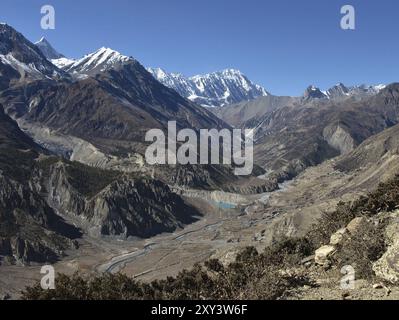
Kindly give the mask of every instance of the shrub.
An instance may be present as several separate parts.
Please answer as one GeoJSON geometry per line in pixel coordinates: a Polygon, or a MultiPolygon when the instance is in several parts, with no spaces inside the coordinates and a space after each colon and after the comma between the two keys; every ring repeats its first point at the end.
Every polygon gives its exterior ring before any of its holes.
{"type": "Polygon", "coordinates": [[[361,278],[370,279],[374,277],[374,273],[372,269],[372,264],[380,258],[386,250],[386,246],[384,236],[386,225],[382,224],[376,226],[371,223],[366,223],[361,231],[350,237],[345,239],[337,253],[334,257],[335,264],[339,266],[340,268],[346,265],[351,265],[355,270],[357,278],[361,278]]]}

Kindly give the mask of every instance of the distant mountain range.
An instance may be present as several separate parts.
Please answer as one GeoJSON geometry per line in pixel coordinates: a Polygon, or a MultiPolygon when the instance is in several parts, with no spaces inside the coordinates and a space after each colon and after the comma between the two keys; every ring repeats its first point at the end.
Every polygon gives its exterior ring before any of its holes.
{"type": "MultiPolygon", "coordinates": [[[[159,68],[148,68],[147,70],[160,82],[164,85],[174,90],[183,97],[188,99],[201,105],[209,107],[220,106],[252,100],[269,94],[264,88],[251,82],[244,74],[237,70],[231,69],[204,75],[200,75],[189,78],[177,73],[168,73],[159,68]]],[[[59,68],[73,75],[85,76],[111,68],[118,63],[135,59],[123,55],[116,51],[108,48],[102,48],[77,60],[67,58],[56,51],[46,39],[43,38],[35,44],[41,51],[46,58],[59,68]]]]}
{"type": "Polygon", "coordinates": [[[209,107],[222,106],[252,100],[262,96],[268,96],[269,94],[264,88],[251,82],[247,77],[238,70],[232,69],[228,69],[218,72],[190,77],[186,77],[179,73],[168,73],[159,68],[149,68],[148,71],[159,81],[165,85],[175,90],[181,95],[201,105],[209,107]]]}
{"type": "Polygon", "coordinates": [[[341,83],[338,84],[325,91],[322,91],[318,88],[314,86],[309,86],[306,90],[304,94],[304,99],[326,99],[336,101],[352,97],[361,98],[374,95],[386,87],[386,86],[381,84],[373,86],[369,85],[352,86],[348,86],[348,87],[341,83]]]}
{"type": "MultiPolygon", "coordinates": [[[[266,89],[259,85],[255,84],[239,70],[230,69],[203,75],[198,75],[191,77],[186,77],[180,73],[169,73],[160,68],[146,68],[154,78],[167,87],[175,90],[179,95],[205,107],[221,107],[234,104],[248,102],[261,97],[272,96],[266,89]]],[[[81,78],[109,70],[122,63],[136,60],[134,58],[126,56],[112,49],[103,47],[92,53],[88,54],[80,59],[70,59],[61,54],[44,38],[34,44],[39,48],[43,55],[57,67],[62,70],[73,76],[81,78]]],[[[303,100],[316,99],[321,99],[339,101],[350,97],[361,98],[375,94],[385,87],[385,85],[379,85],[373,86],[369,85],[347,86],[339,82],[338,84],[324,91],[317,87],[312,85],[307,88],[303,96],[303,100]]]]}

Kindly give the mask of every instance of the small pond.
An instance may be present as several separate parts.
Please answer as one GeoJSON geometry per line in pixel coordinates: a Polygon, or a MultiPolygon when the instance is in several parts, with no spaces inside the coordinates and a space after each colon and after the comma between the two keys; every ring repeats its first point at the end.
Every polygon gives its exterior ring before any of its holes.
{"type": "Polygon", "coordinates": [[[231,203],[220,201],[214,201],[215,205],[222,209],[235,209],[236,207],[236,205],[231,203]]]}

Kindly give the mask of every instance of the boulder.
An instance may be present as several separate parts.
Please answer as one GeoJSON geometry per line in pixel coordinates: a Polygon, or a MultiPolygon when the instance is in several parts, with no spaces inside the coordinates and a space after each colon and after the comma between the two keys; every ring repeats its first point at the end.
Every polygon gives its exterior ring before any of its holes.
{"type": "Polygon", "coordinates": [[[373,264],[373,271],[375,272],[376,276],[389,282],[393,284],[399,284],[399,253],[393,251],[389,249],[383,256],[383,257],[373,264]]]}
{"type": "Polygon", "coordinates": [[[332,245],[325,245],[318,249],[315,253],[315,263],[319,265],[324,266],[328,265],[330,261],[329,259],[336,251],[336,247],[332,245]]]}
{"type": "Polygon", "coordinates": [[[386,241],[389,246],[387,251],[378,261],[373,264],[373,271],[375,272],[376,276],[389,282],[393,284],[399,284],[399,223],[396,218],[391,224],[389,224],[386,230],[386,241]]]}
{"type": "Polygon", "coordinates": [[[337,245],[341,243],[342,243],[343,240],[346,233],[347,233],[347,229],[346,228],[342,228],[332,235],[330,239],[330,245],[337,245]]]}
{"type": "Polygon", "coordinates": [[[348,224],[346,228],[351,235],[353,235],[360,231],[362,226],[366,223],[367,223],[367,219],[364,217],[359,217],[355,218],[348,224]]]}
{"type": "Polygon", "coordinates": [[[391,220],[390,224],[387,226],[385,234],[386,234],[386,240],[388,245],[394,245],[398,243],[399,243],[399,218],[397,217],[395,217],[395,218],[391,220]]]}

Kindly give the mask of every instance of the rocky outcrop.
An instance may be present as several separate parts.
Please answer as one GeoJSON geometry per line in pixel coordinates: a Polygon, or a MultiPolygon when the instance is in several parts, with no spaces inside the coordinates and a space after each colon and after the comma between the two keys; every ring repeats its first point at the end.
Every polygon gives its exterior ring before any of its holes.
{"type": "Polygon", "coordinates": [[[364,142],[352,152],[339,159],[335,166],[338,170],[348,172],[356,170],[363,167],[368,167],[375,164],[379,165],[383,161],[387,161],[391,158],[396,157],[399,153],[399,139],[397,139],[399,132],[399,125],[396,125],[388,129],[387,129],[380,133],[371,137],[364,142]]]}
{"type": "Polygon", "coordinates": [[[45,158],[37,161],[37,166],[32,170],[30,179],[24,183],[20,183],[0,174],[0,257],[10,257],[12,261],[23,264],[34,262],[52,262],[63,256],[67,249],[76,247],[74,240],[82,235],[78,229],[64,222],[63,218],[71,222],[92,237],[110,236],[125,239],[129,237],[150,237],[163,232],[171,232],[197,220],[200,214],[197,210],[186,204],[182,197],[171,191],[167,185],[158,180],[101,170],[74,163],[57,160],[57,158],[45,158]]]}
{"type": "Polygon", "coordinates": [[[159,179],[167,184],[178,188],[204,190],[212,191],[217,190],[230,193],[236,193],[244,195],[254,194],[258,194],[266,192],[270,192],[278,189],[278,184],[276,179],[269,179],[267,180],[257,179],[257,176],[264,174],[264,170],[256,166],[250,176],[241,177],[234,175],[232,167],[224,165],[177,165],[175,166],[169,166],[155,167],[154,172],[155,178],[159,179]]]}
{"type": "Polygon", "coordinates": [[[116,236],[120,238],[137,237],[149,237],[164,232],[171,232],[184,225],[193,222],[199,214],[195,209],[185,203],[181,197],[171,191],[169,187],[161,181],[140,177],[134,177],[127,175],[119,176],[104,182],[103,185],[99,185],[100,175],[105,175],[106,171],[92,169],[90,179],[96,183],[87,186],[92,194],[84,194],[84,190],[76,183],[76,177],[71,176],[72,171],[74,175],[81,176],[87,174],[83,171],[90,169],[83,166],[71,169],[72,163],[60,162],[52,165],[47,185],[48,191],[48,201],[61,213],[77,221],[82,229],[94,237],[105,236],[116,236]]]}
{"type": "Polygon", "coordinates": [[[68,224],[54,212],[43,197],[40,180],[35,173],[36,160],[40,153],[46,152],[36,144],[20,130],[17,124],[3,112],[2,106],[0,106],[0,260],[25,264],[31,262],[40,262],[55,261],[66,249],[77,246],[73,240],[81,235],[75,227],[68,224]]]}
{"type": "Polygon", "coordinates": [[[354,150],[357,145],[356,143],[348,131],[343,128],[339,123],[338,125],[333,125],[329,126],[324,129],[323,135],[328,144],[334,148],[340,151],[341,154],[347,154],[354,150]]]}
{"type": "Polygon", "coordinates": [[[305,101],[309,101],[315,99],[326,99],[328,98],[326,94],[324,93],[318,88],[314,86],[309,86],[305,91],[303,95],[303,100],[305,101]]]}
{"type": "Polygon", "coordinates": [[[346,230],[352,235],[354,235],[361,231],[362,227],[364,227],[368,222],[367,218],[365,217],[356,217],[347,225],[346,230]]]}
{"type": "Polygon", "coordinates": [[[94,234],[101,235],[114,235],[126,238],[130,236],[143,237],[150,237],[163,232],[172,232],[181,227],[196,220],[194,217],[200,215],[197,211],[191,207],[185,204],[181,197],[171,192],[168,186],[159,181],[146,179],[140,179],[134,180],[126,178],[122,180],[114,182],[104,190],[86,203],[86,207],[84,213],[93,224],[91,231],[95,229],[94,234]]]}
{"type": "Polygon", "coordinates": [[[19,82],[31,81],[37,79],[58,79],[62,77],[69,77],[66,73],[56,67],[50,62],[45,57],[36,46],[29,41],[21,34],[5,23],[0,23],[0,91],[7,89],[14,83],[19,82]]]}
{"type": "Polygon", "coordinates": [[[374,271],[377,276],[393,284],[399,284],[399,212],[396,212],[391,215],[391,221],[386,230],[386,238],[388,249],[384,255],[376,262],[374,263],[373,268],[374,271]]]}
{"type": "Polygon", "coordinates": [[[172,188],[173,192],[186,197],[191,198],[199,198],[208,201],[218,203],[226,203],[238,206],[239,205],[248,205],[252,202],[248,198],[240,194],[235,193],[231,193],[220,191],[211,191],[191,189],[178,187],[172,188]]]}
{"type": "MultiPolygon", "coordinates": [[[[93,167],[112,170],[116,170],[126,172],[132,172],[139,171],[145,163],[142,155],[135,153],[130,153],[123,157],[119,157],[101,152],[99,149],[92,144],[82,139],[69,135],[65,135],[49,128],[48,127],[27,122],[20,118],[17,122],[20,127],[26,132],[41,146],[59,156],[72,161],[76,161],[93,167]]],[[[31,103],[32,108],[36,106],[31,103]]]]}
{"type": "Polygon", "coordinates": [[[318,249],[315,253],[315,263],[318,265],[324,266],[328,266],[330,262],[330,259],[332,256],[336,251],[336,247],[332,245],[325,245],[318,249]]]}
{"type": "Polygon", "coordinates": [[[321,266],[328,267],[331,265],[332,259],[335,254],[341,249],[345,240],[350,239],[350,237],[357,235],[361,231],[363,226],[364,227],[371,222],[365,217],[356,217],[348,223],[346,227],[340,229],[331,235],[329,244],[323,246],[316,250],[314,259],[316,264],[321,266]]]}
{"type": "Polygon", "coordinates": [[[347,228],[342,228],[332,235],[331,234],[330,241],[330,245],[336,246],[337,245],[341,244],[344,239],[344,238],[347,233],[347,228]]]}
{"type": "Polygon", "coordinates": [[[0,175],[0,256],[7,257],[11,257],[13,261],[23,264],[31,262],[49,262],[56,261],[58,257],[63,255],[65,250],[69,248],[76,247],[76,243],[72,240],[80,234],[75,228],[67,224],[59,217],[54,212],[40,196],[36,191],[34,184],[23,185],[4,176],[0,175]]]}

